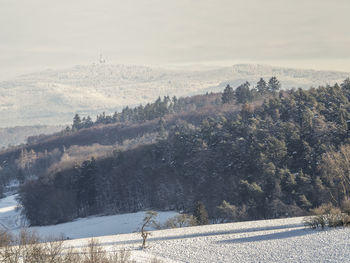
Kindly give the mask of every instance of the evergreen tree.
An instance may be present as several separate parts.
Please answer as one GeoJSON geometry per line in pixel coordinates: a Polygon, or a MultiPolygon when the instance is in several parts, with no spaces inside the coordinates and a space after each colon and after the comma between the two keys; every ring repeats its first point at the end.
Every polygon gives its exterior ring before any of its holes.
{"type": "Polygon", "coordinates": [[[344,90],[350,90],[350,78],[346,78],[341,85],[341,88],[344,90]]]}
{"type": "Polygon", "coordinates": [[[80,116],[77,114],[76,114],[73,119],[72,131],[73,129],[74,131],[78,130],[82,128],[82,122],[80,116]]]}
{"type": "Polygon", "coordinates": [[[196,202],[193,214],[194,218],[195,218],[198,225],[205,225],[209,223],[208,217],[208,213],[203,203],[199,201],[197,202],[196,202]]]}
{"type": "Polygon", "coordinates": [[[273,93],[275,93],[279,91],[281,87],[281,85],[277,78],[274,76],[275,77],[271,77],[268,83],[268,90],[273,93]]]}
{"type": "Polygon", "coordinates": [[[346,78],[348,79],[345,79],[341,85],[342,91],[343,89],[344,94],[348,99],[349,101],[350,99],[350,78],[346,78]]]}
{"type": "Polygon", "coordinates": [[[96,181],[98,173],[96,162],[95,158],[91,158],[91,160],[84,161],[80,167],[78,167],[79,174],[77,180],[76,178],[75,187],[77,195],[78,206],[80,207],[80,212],[85,216],[93,213],[95,209],[96,199],[97,195],[96,188],[96,181]]]}
{"type": "Polygon", "coordinates": [[[86,116],[88,117],[86,118],[84,123],[83,124],[84,128],[88,128],[92,126],[93,126],[93,122],[90,116],[86,116]]]}
{"type": "Polygon", "coordinates": [[[224,90],[224,91],[222,95],[222,102],[223,104],[227,103],[231,103],[229,102],[233,101],[235,95],[234,92],[233,88],[228,84],[224,90]]]}
{"type": "Polygon", "coordinates": [[[162,140],[166,139],[167,133],[165,127],[165,123],[163,119],[161,118],[160,118],[158,123],[158,127],[157,129],[158,133],[157,140],[162,140]]]}
{"type": "Polygon", "coordinates": [[[256,88],[261,95],[263,95],[267,93],[268,89],[268,87],[265,80],[263,78],[259,78],[261,79],[257,82],[257,84],[256,88]]]}
{"type": "Polygon", "coordinates": [[[22,169],[19,169],[18,173],[16,177],[20,184],[23,184],[25,181],[25,176],[22,169]]]}
{"type": "Polygon", "coordinates": [[[237,102],[242,103],[246,103],[252,101],[253,97],[253,95],[249,88],[250,86],[249,82],[245,82],[245,83],[241,85],[238,87],[237,88],[235,92],[235,95],[237,102]]]}

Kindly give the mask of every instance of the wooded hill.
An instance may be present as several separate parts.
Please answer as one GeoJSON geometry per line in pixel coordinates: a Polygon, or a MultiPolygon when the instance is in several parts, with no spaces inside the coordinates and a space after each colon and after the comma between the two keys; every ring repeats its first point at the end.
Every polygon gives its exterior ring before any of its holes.
{"type": "Polygon", "coordinates": [[[165,98],[147,106],[129,111],[127,120],[120,117],[121,113],[107,117],[103,114],[94,122],[75,118],[72,127],[58,134],[37,140],[20,148],[8,150],[0,154],[0,161],[4,164],[0,172],[5,184],[15,175],[23,184],[20,190],[20,199],[27,217],[33,225],[53,224],[88,215],[136,211],[146,209],[168,210],[173,209],[191,212],[196,201],[203,201],[212,219],[220,217],[217,207],[225,200],[236,207],[235,220],[270,218],[305,214],[309,209],[328,202],[338,205],[349,196],[350,186],[350,130],[350,79],[345,80],[341,86],[337,85],[315,88],[306,91],[301,89],[278,92],[279,82],[271,78],[268,84],[261,79],[253,89],[246,82],[234,90],[228,86],[222,94],[210,94],[183,99],[187,103],[175,110],[176,100],[165,98]],[[163,107],[164,111],[153,110],[153,114],[147,115],[145,109],[159,109],[163,107]],[[82,123],[89,123],[90,127],[85,127],[82,123]],[[151,116],[142,118],[134,116],[151,116]]]}
{"type": "Polygon", "coordinates": [[[197,126],[205,119],[211,116],[226,115],[239,110],[239,105],[233,104],[221,106],[221,94],[211,94],[182,98],[173,97],[171,101],[167,96],[163,100],[159,99],[153,103],[131,109],[127,107],[120,112],[110,116],[104,114],[98,115],[94,123],[89,116],[81,118],[78,114],[74,117],[72,126],[52,135],[32,136],[28,138],[27,143],[14,147],[9,148],[0,152],[0,161],[1,167],[0,171],[1,185],[5,186],[12,180],[17,178],[21,181],[25,181],[31,178],[36,178],[46,173],[60,162],[71,163],[81,163],[87,156],[96,158],[111,155],[115,151],[121,150],[143,144],[148,144],[156,141],[160,128],[169,129],[181,120],[197,126]],[[136,115],[142,113],[143,118],[136,115]],[[116,116],[123,116],[117,120],[116,116]]]}

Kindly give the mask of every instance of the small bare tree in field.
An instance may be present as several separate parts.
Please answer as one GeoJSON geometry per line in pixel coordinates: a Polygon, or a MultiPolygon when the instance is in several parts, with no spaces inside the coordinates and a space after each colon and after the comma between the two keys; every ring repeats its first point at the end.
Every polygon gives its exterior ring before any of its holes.
{"type": "Polygon", "coordinates": [[[151,235],[145,228],[151,225],[157,224],[156,223],[155,218],[158,216],[157,212],[153,211],[147,211],[143,220],[143,224],[141,228],[141,235],[143,240],[142,245],[143,250],[145,247],[146,249],[146,241],[149,235],[151,235]]]}

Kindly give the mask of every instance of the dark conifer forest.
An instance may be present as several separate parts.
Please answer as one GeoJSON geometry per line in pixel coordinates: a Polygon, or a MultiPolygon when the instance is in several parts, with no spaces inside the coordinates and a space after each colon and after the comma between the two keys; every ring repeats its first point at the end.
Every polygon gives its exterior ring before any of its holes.
{"type": "Polygon", "coordinates": [[[27,217],[32,225],[55,224],[90,215],[129,212],[149,209],[160,210],[182,210],[192,214],[198,201],[205,207],[211,220],[216,220],[220,215],[218,208],[224,200],[237,208],[237,220],[261,219],[305,215],[311,209],[328,202],[338,207],[350,193],[350,79],[345,80],[341,85],[327,86],[308,89],[282,90],[278,79],[274,77],[267,82],[262,79],[254,86],[247,82],[234,89],[228,85],[222,93],[213,93],[184,98],[168,97],[160,98],[153,103],[133,108],[128,107],[112,115],[100,114],[94,122],[91,117],[74,116],[72,126],[54,135],[29,138],[27,144],[0,152],[0,179],[3,187],[16,178],[20,183],[19,200],[27,217]]]}

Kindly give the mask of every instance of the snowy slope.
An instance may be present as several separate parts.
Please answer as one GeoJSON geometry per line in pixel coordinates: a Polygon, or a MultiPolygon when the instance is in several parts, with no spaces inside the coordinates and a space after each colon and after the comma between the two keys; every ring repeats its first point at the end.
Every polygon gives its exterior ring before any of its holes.
{"type": "MultiPolygon", "coordinates": [[[[145,212],[139,212],[135,213],[131,213],[108,216],[91,217],[78,219],[71,222],[48,226],[38,227],[29,227],[42,236],[63,236],[71,239],[104,236],[114,234],[122,234],[135,232],[139,230],[142,224],[143,219],[145,215],[145,212]]],[[[168,211],[170,212],[158,212],[157,221],[164,223],[167,219],[176,215],[176,212],[168,211]]]]}
{"type": "Polygon", "coordinates": [[[102,64],[94,64],[85,66],[77,66],[64,70],[50,70],[21,76],[11,80],[0,82],[0,127],[7,127],[19,125],[29,125],[42,124],[53,125],[70,123],[76,112],[85,115],[89,114],[93,116],[104,111],[112,112],[126,105],[136,105],[153,101],[159,96],[185,96],[213,91],[221,91],[228,82],[234,87],[245,81],[256,83],[261,76],[267,79],[273,76],[277,76],[285,88],[296,87],[309,88],[307,87],[329,84],[342,81],[350,75],[347,73],[280,68],[262,65],[253,65],[245,64],[228,67],[202,71],[190,70],[173,70],[140,66],[133,66],[102,64]]]}
{"type": "MultiPolygon", "coordinates": [[[[140,234],[134,232],[138,230],[145,212],[134,213],[110,216],[86,218],[63,224],[31,228],[36,231],[42,236],[57,236],[61,234],[71,239],[64,242],[66,247],[74,247],[79,250],[85,248],[91,237],[95,237],[107,251],[117,251],[125,249],[131,252],[132,258],[139,262],[148,262],[155,257],[165,262],[272,262],[350,262],[350,228],[344,228],[321,230],[315,230],[305,229],[302,223],[303,218],[276,219],[212,225],[155,231],[151,232],[147,249],[141,251],[140,246],[142,242],[140,234]]],[[[17,204],[14,196],[10,196],[0,200],[0,225],[17,233],[21,221],[19,211],[14,210],[17,204]]],[[[174,216],[176,212],[160,212],[158,220],[163,222],[168,218],[174,216]]]]}
{"type": "MultiPolygon", "coordinates": [[[[157,231],[153,231],[148,243],[148,248],[140,251],[141,238],[139,233],[103,237],[97,238],[107,250],[115,251],[125,249],[130,250],[133,257],[137,262],[144,262],[155,257],[159,258],[166,262],[191,262],[195,263],[212,262],[304,262],[308,263],[315,262],[350,262],[350,229],[316,230],[305,229],[302,223],[302,218],[268,220],[212,225],[157,231]]],[[[74,246],[80,248],[86,246],[88,239],[67,241],[66,247],[74,246]]]]}
{"type": "Polygon", "coordinates": [[[7,230],[11,230],[19,228],[20,226],[25,224],[23,221],[21,216],[19,210],[16,209],[18,204],[16,200],[15,199],[16,195],[13,195],[0,199],[0,224],[1,228],[3,228],[7,230]]]}

